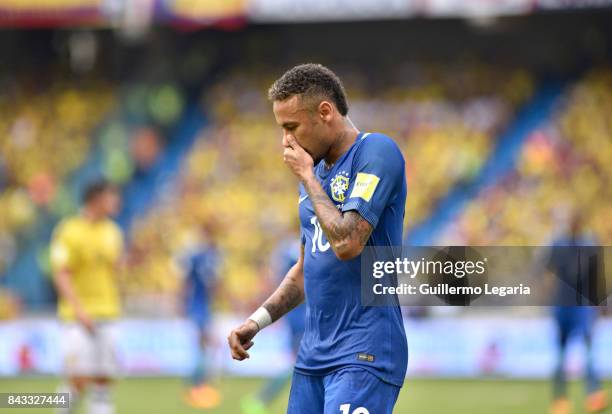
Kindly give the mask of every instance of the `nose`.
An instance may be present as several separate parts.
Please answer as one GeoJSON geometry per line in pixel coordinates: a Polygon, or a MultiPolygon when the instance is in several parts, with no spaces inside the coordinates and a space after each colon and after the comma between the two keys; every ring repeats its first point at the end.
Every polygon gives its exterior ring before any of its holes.
{"type": "Polygon", "coordinates": [[[288,145],[288,141],[287,136],[288,136],[287,132],[283,132],[282,143],[283,147],[287,147],[288,145]]]}

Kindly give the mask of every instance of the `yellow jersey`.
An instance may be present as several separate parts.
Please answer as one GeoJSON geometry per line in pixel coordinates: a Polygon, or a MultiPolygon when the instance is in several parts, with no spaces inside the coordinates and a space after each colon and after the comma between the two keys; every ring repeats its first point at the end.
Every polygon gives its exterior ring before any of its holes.
{"type": "MultiPolygon", "coordinates": [[[[54,275],[61,269],[65,269],[70,272],[73,288],[85,311],[93,319],[112,319],[118,317],[120,313],[120,302],[116,276],[117,271],[116,267],[123,249],[123,241],[121,231],[118,226],[110,219],[92,221],[80,216],[65,219],[60,222],[54,232],[50,250],[51,265],[54,275]]],[[[75,312],[71,304],[60,296],[58,300],[58,314],[61,319],[68,320],[75,320],[75,312]]]]}

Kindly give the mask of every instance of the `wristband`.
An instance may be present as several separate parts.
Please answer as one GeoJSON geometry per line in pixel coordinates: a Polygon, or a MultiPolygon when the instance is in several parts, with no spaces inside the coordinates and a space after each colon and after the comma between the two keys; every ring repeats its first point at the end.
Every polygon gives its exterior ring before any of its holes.
{"type": "Polygon", "coordinates": [[[272,323],[272,318],[270,314],[266,308],[260,306],[248,319],[253,321],[257,324],[260,330],[264,329],[264,328],[272,323]]]}

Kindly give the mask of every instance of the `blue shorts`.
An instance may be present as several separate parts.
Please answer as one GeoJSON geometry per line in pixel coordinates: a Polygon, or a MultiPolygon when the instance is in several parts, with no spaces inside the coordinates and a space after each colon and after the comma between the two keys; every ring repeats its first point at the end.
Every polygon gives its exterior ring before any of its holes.
{"type": "Polygon", "coordinates": [[[191,321],[195,326],[199,333],[204,333],[210,327],[211,319],[211,314],[207,307],[205,308],[194,308],[188,309],[186,315],[187,319],[191,321]]]}
{"type": "Polygon", "coordinates": [[[400,387],[385,382],[367,370],[357,367],[347,367],[325,376],[309,376],[294,371],[288,406],[287,414],[392,414],[394,406],[399,395],[400,387]]]}
{"type": "Polygon", "coordinates": [[[563,307],[559,306],[554,308],[554,316],[561,336],[568,337],[572,335],[585,336],[591,336],[593,329],[598,313],[596,308],[587,306],[580,307],[576,306],[563,307]]]}

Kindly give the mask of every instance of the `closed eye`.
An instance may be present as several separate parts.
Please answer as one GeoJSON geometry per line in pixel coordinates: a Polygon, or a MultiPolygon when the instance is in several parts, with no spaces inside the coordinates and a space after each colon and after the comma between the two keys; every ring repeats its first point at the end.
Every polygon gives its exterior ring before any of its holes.
{"type": "Polygon", "coordinates": [[[283,123],[282,128],[290,132],[292,132],[296,129],[298,125],[296,124],[284,124],[283,123]]]}

